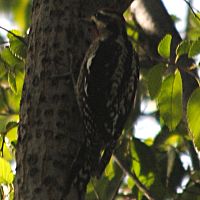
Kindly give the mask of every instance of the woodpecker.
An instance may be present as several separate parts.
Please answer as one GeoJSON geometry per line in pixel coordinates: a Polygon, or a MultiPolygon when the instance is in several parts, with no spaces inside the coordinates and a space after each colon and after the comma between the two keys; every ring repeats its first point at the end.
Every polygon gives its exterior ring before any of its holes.
{"type": "Polygon", "coordinates": [[[77,98],[83,120],[85,137],[84,148],[84,162],[80,169],[75,182],[79,187],[86,186],[91,176],[95,176],[99,177],[104,170],[110,159],[117,142],[117,141],[121,134],[129,113],[133,105],[139,76],[139,62],[136,54],[131,45],[126,32],[125,21],[122,15],[114,11],[106,10],[101,10],[91,17],[91,19],[95,24],[98,34],[97,38],[93,41],[85,55],[79,74],[77,82],[77,98]]]}

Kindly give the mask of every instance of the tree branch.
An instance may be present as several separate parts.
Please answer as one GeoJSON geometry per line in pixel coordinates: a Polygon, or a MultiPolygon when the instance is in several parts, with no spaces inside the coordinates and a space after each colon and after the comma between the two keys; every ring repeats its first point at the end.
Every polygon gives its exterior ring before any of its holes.
{"type": "MultiPolygon", "coordinates": [[[[189,6],[189,7],[194,16],[199,20],[200,20],[200,18],[195,12],[190,2],[186,0],[183,1],[189,6]]],[[[197,12],[199,12],[198,9],[197,12]]]]}
{"type": "Polygon", "coordinates": [[[127,168],[129,167],[126,167],[125,163],[122,162],[119,157],[115,154],[114,153],[114,157],[113,155],[115,161],[118,165],[123,171],[126,174],[131,177],[134,181],[138,189],[145,195],[148,200],[155,200],[155,199],[150,192],[146,187],[146,186],[142,184],[134,172],[132,172],[127,168]]]}
{"type": "Polygon", "coordinates": [[[0,29],[1,29],[9,33],[15,37],[20,41],[27,46],[27,44],[24,39],[24,38],[17,35],[11,31],[10,31],[7,29],[1,26],[0,25],[0,29]]]}

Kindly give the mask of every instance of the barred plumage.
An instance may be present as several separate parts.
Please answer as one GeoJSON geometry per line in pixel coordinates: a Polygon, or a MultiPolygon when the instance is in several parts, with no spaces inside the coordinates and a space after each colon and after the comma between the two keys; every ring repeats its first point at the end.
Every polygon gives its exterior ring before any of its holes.
{"type": "Polygon", "coordinates": [[[85,158],[84,164],[81,168],[76,180],[77,184],[82,184],[81,181],[86,181],[87,183],[92,175],[100,175],[103,171],[109,161],[118,139],[122,132],[123,127],[133,104],[138,80],[139,76],[138,61],[137,57],[127,36],[124,19],[120,14],[110,11],[102,10],[92,17],[92,19],[96,25],[99,34],[97,39],[90,46],[86,54],[80,70],[77,85],[77,93],[78,101],[82,115],[85,131],[85,146],[84,150],[85,158]],[[104,151],[102,157],[101,155],[102,151],[104,151]],[[99,166],[97,170],[95,169],[99,166]]]}

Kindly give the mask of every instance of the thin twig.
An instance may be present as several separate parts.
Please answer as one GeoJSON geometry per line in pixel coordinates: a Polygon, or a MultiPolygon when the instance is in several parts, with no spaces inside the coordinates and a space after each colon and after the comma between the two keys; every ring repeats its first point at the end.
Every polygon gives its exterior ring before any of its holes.
{"type": "Polygon", "coordinates": [[[23,38],[24,37],[21,37],[17,35],[11,31],[10,31],[7,29],[1,26],[0,25],[0,29],[1,29],[9,33],[15,37],[19,40],[24,44],[27,46],[27,44],[23,38]]]}
{"type": "MultiPolygon", "coordinates": [[[[189,1],[185,0],[183,1],[188,5],[192,12],[195,17],[200,21],[200,17],[195,13],[194,9],[189,1]]],[[[198,9],[197,12],[199,12],[198,9]]]]}
{"type": "Polygon", "coordinates": [[[115,155],[113,156],[115,161],[118,165],[124,172],[125,173],[131,177],[134,181],[139,190],[145,195],[148,200],[155,200],[155,199],[150,192],[146,187],[144,184],[142,184],[134,172],[131,172],[123,163],[117,156],[118,155],[113,154],[115,155]]]}
{"type": "Polygon", "coordinates": [[[5,134],[3,134],[2,137],[2,145],[0,149],[1,155],[1,157],[5,156],[3,154],[4,150],[5,138],[5,134]]]}
{"type": "Polygon", "coordinates": [[[10,43],[7,41],[2,41],[0,44],[0,46],[5,46],[3,45],[10,43]]]}
{"type": "Polygon", "coordinates": [[[91,183],[93,187],[95,195],[97,199],[98,200],[100,200],[100,198],[95,186],[95,185],[91,179],[91,183]]]}

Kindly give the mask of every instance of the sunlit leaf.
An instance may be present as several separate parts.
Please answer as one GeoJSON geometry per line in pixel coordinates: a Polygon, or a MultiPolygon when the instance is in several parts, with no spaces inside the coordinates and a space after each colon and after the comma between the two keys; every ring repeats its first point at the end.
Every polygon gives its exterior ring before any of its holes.
{"type": "Polygon", "coordinates": [[[18,95],[21,96],[22,88],[23,88],[24,78],[24,70],[23,72],[19,71],[18,70],[15,74],[17,90],[18,95]]]}
{"type": "Polygon", "coordinates": [[[189,16],[190,17],[189,21],[188,32],[187,37],[192,40],[193,40],[193,41],[198,39],[200,36],[200,22],[199,18],[200,18],[200,13],[198,12],[197,12],[195,17],[195,15],[191,13],[189,16]],[[197,15],[198,17],[196,17],[197,15]]]}
{"type": "Polygon", "coordinates": [[[199,54],[200,54],[200,39],[199,39],[195,41],[194,41],[191,46],[189,52],[188,57],[190,57],[190,58],[195,56],[199,54]]]}
{"type": "Polygon", "coordinates": [[[12,91],[15,93],[17,93],[17,88],[15,74],[13,72],[9,72],[8,75],[8,82],[12,91]]]}
{"type": "Polygon", "coordinates": [[[187,119],[189,128],[192,135],[193,140],[196,147],[200,152],[200,108],[199,110],[200,104],[200,88],[197,88],[192,94],[188,102],[187,109],[187,119]]]}
{"type": "Polygon", "coordinates": [[[172,36],[170,34],[166,34],[166,35],[160,42],[158,46],[158,52],[160,55],[161,56],[164,58],[166,58],[166,59],[170,57],[170,51],[172,36]]]}
{"type": "Polygon", "coordinates": [[[160,114],[166,124],[170,130],[174,130],[180,121],[182,117],[182,81],[181,76],[179,71],[177,70],[175,74],[172,74],[170,75],[163,81],[159,97],[158,98],[158,105],[160,112],[160,114]]]}
{"type": "MultiPolygon", "coordinates": [[[[140,176],[139,178],[141,182],[145,185],[146,188],[150,188],[150,186],[154,183],[155,179],[155,174],[153,172],[149,172],[148,174],[140,176]]],[[[140,191],[140,194],[139,194],[141,197],[144,196],[143,192],[140,191]]]]}
{"type": "Polygon", "coordinates": [[[17,140],[18,136],[17,130],[18,132],[18,127],[14,127],[16,128],[13,128],[9,131],[7,132],[6,137],[7,138],[9,139],[9,142],[14,142],[14,144],[17,140]]]}
{"type": "Polygon", "coordinates": [[[6,96],[7,102],[10,108],[10,109],[16,113],[17,113],[19,112],[20,102],[21,97],[19,93],[16,94],[15,92],[14,94],[12,90],[6,90],[6,96]]]}
{"type": "Polygon", "coordinates": [[[14,121],[11,121],[7,123],[6,128],[7,131],[11,130],[13,128],[18,126],[18,123],[14,121]]]}
{"type": "Polygon", "coordinates": [[[1,56],[0,58],[0,77],[3,77],[7,72],[6,66],[5,62],[1,59],[1,56]]]}
{"type": "Polygon", "coordinates": [[[114,164],[113,168],[115,172],[115,177],[114,175],[112,179],[109,179],[105,176],[103,176],[99,179],[95,179],[95,178],[91,180],[87,187],[87,192],[86,199],[89,200],[100,199],[111,200],[113,199],[113,195],[115,195],[118,190],[119,186],[119,185],[122,181],[124,176],[122,171],[117,164],[112,161],[110,161],[114,164]]]}
{"type": "Polygon", "coordinates": [[[10,48],[11,52],[18,57],[22,59],[22,58],[25,59],[26,57],[27,50],[27,46],[25,44],[25,39],[22,37],[20,32],[16,30],[12,30],[11,32],[15,34],[14,35],[10,33],[8,33],[7,37],[9,38],[10,48]]]}
{"type": "Polygon", "coordinates": [[[162,77],[164,69],[164,64],[158,64],[151,68],[148,74],[147,79],[149,93],[152,99],[154,99],[158,94],[160,90],[162,82],[162,77]]]}
{"type": "MultiPolygon", "coordinates": [[[[154,183],[155,177],[155,173],[154,175],[155,169],[155,157],[153,152],[151,148],[144,143],[142,142],[138,139],[134,138],[132,141],[131,145],[132,149],[132,160],[133,158],[132,172],[134,172],[139,180],[143,184],[148,188],[154,183]]],[[[133,188],[133,192],[137,197],[137,199],[142,199],[143,195],[144,194],[135,187],[133,188]]],[[[134,185],[130,180],[129,183],[129,187],[134,186],[134,185]]]]}
{"type": "Polygon", "coordinates": [[[4,143],[3,150],[3,155],[4,159],[8,160],[9,161],[13,160],[14,159],[14,155],[11,148],[6,144],[8,143],[4,143]]]}
{"type": "Polygon", "coordinates": [[[17,141],[18,135],[17,133],[18,127],[14,127],[16,128],[12,128],[11,130],[7,132],[6,137],[10,140],[8,141],[12,143],[13,141],[15,143],[17,141]]]}
{"type": "Polygon", "coordinates": [[[130,146],[131,150],[130,148],[132,159],[133,157],[132,162],[132,169],[131,169],[138,177],[140,174],[141,167],[140,163],[140,160],[137,152],[135,148],[136,148],[134,143],[132,142],[130,146]]]}
{"type": "Polygon", "coordinates": [[[14,75],[16,75],[16,82],[17,90],[17,94],[13,95],[13,92],[11,90],[7,90],[5,91],[6,95],[7,102],[10,108],[16,113],[20,112],[19,111],[20,104],[21,94],[23,83],[24,77],[24,73],[18,72],[14,75]]]}
{"type": "Polygon", "coordinates": [[[110,161],[105,170],[105,176],[110,180],[112,180],[113,176],[114,178],[115,173],[113,165],[113,163],[114,162],[110,161]]]}
{"type": "MultiPolygon", "coordinates": [[[[9,144],[8,144],[7,137],[3,137],[1,133],[0,141],[1,155],[1,156],[8,161],[10,161],[14,159],[14,152],[12,152],[12,149],[11,149],[9,144]],[[7,142],[5,142],[6,140],[7,142]]],[[[0,171],[1,173],[1,169],[0,167],[0,171]]]]}
{"type": "Polygon", "coordinates": [[[191,42],[187,40],[184,40],[177,46],[176,51],[176,56],[177,54],[176,60],[178,60],[178,58],[184,54],[188,54],[190,48],[191,42]]]}
{"type": "Polygon", "coordinates": [[[169,135],[166,139],[164,143],[165,147],[167,147],[171,146],[175,147],[179,144],[183,142],[183,139],[180,134],[174,133],[173,133],[169,134],[169,135]]]}
{"type": "Polygon", "coordinates": [[[14,190],[12,190],[9,194],[9,200],[13,200],[14,198],[14,190]]]}
{"type": "Polygon", "coordinates": [[[135,184],[134,180],[130,177],[129,176],[127,180],[127,184],[130,190],[131,189],[132,189],[135,184]]]}
{"type": "Polygon", "coordinates": [[[4,159],[2,158],[0,158],[0,183],[3,184],[1,183],[6,184],[11,184],[13,182],[14,176],[12,171],[11,168],[10,164],[4,159]]]}
{"type": "Polygon", "coordinates": [[[19,59],[13,55],[9,48],[4,48],[0,55],[1,59],[12,69],[15,67],[21,66],[20,67],[24,65],[24,63],[19,59]]]}

